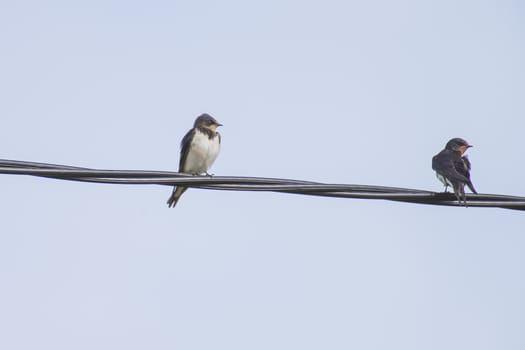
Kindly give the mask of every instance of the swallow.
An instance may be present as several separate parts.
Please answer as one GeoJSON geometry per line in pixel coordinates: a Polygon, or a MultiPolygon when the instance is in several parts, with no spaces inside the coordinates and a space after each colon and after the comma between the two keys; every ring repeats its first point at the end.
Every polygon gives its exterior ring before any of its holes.
{"type": "Polygon", "coordinates": [[[464,188],[466,184],[475,195],[477,193],[470,179],[471,164],[467,156],[464,154],[468,148],[473,147],[468,142],[460,138],[453,138],[446,144],[445,149],[440,152],[432,158],[432,168],[436,173],[437,178],[445,185],[445,192],[447,192],[447,187],[451,186],[459,203],[463,201],[466,206],[466,196],[464,188]]]}
{"type": "MultiPolygon", "coordinates": [[[[223,125],[208,114],[203,114],[196,118],[192,129],[189,130],[183,138],[180,146],[181,150],[179,164],[179,172],[195,175],[199,175],[203,173],[209,175],[207,171],[215,161],[220,151],[221,138],[220,134],[216,131],[218,127],[223,125]]],[[[187,188],[182,186],[175,186],[171,195],[167,201],[168,207],[175,207],[181,195],[185,192],[187,188]]]]}

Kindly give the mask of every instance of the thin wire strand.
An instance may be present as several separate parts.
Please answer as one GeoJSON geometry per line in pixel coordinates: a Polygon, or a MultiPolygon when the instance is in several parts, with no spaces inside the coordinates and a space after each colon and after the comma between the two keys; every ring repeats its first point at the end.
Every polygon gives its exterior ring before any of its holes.
{"type": "MultiPolygon", "coordinates": [[[[422,190],[381,186],[346,184],[329,184],[300,180],[272,178],[227,176],[191,176],[182,173],[166,171],[120,170],[103,170],[43,163],[8,160],[0,160],[0,174],[26,175],[63,180],[98,183],[138,185],[180,185],[197,188],[213,190],[246,191],[265,191],[304,195],[341,198],[374,199],[420,204],[447,206],[465,206],[458,202],[452,193],[440,193],[422,190]]],[[[525,197],[491,194],[467,194],[467,203],[468,207],[495,207],[518,210],[525,210],[525,197]]]]}

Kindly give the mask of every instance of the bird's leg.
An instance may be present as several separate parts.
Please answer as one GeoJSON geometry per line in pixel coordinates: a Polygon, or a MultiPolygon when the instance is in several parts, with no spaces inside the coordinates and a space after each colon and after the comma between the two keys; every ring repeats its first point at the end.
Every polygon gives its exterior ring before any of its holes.
{"type": "Polygon", "coordinates": [[[464,187],[461,192],[461,193],[463,200],[464,206],[467,207],[466,194],[464,190],[464,187]]]}
{"type": "Polygon", "coordinates": [[[462,186],[462,184],[458,184],[453,186],[454,188],[454,193],[458,201],[458,204],[467,207],[466,196],[464,189],[462,186]]]}
{"type": "Polygon", "coordinates": [[[462,203],[462,197],[460,191],[460,189],[455,186],[454,187],[454,193],[457,199],[459,204],[461,205],[462,203]]]}

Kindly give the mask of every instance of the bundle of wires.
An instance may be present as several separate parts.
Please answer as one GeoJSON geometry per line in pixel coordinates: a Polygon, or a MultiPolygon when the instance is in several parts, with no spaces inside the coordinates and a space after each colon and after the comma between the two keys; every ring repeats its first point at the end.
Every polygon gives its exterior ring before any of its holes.
{"type": "MultiPolygon", "coordinates": [[[[266,191],[306,195],[344,198],[377,199],[422,204],[448,206],[465,206],[458,202],[453,194],[444,192],[440,193],[422,190],[380,186],[345,184],[329,184],[298,180],[273,178],[218,176],[194,176],[181,173],[164,171],[124,170],[103,170],[51,164],[10,160],[0,160],[0,174],[27,175],[64,180],[113,184],[143,185],[147,184],[162,185],[182,185],[188,187],[217,190],[244,191],[266,191]]],[[[518,210],[525,210],[525,197],[491,194],[467,194],[467,203],[468,207],[494,207],[518,210]]]]}

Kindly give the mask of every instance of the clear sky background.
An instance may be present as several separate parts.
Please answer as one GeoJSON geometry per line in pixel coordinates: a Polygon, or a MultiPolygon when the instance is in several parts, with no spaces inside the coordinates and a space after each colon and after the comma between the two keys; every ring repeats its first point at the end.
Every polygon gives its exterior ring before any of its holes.
{"type": "MultiPolygon", "coordinates": [[[[178,170],[179,143],[199,113],[208,112],[222,123],[222,151],[211,172],[220,175],[267,176],[337,183],[370,184],[442,191],[431,167],[431,159],[451,137],[463,137],[475,146],[468,153],[473,164],[472,179],[479,192],[524,195],[525,36],[524,2],[502,0],[472,1],[249,1],[6,1],[0,2],[0,158],[112,169],[178,170]]],[[[501,209],[451,208],[379,201],[335,199],[268,193],[188,190],[174,210],[165,205],[172,189],[165,186],[98,185],[1,174],[0,284],[0,349],[436,349],[525,349],[525,213],[501,209]]]]}

